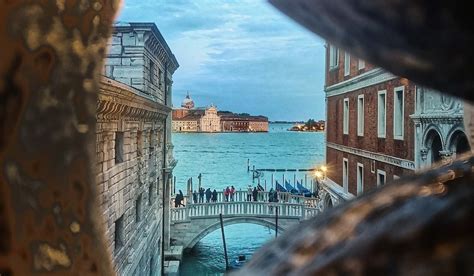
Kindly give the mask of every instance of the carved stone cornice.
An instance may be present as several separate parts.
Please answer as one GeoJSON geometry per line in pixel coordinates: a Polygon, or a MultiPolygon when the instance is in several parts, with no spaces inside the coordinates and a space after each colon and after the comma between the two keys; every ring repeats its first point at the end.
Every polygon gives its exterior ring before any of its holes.
{"type": "Polygon", "coordinates": [[[452,114],[440,113],[438,114],[432,114],[426,115],[428,114],[418,115],[411,115],[410,118],[412,118],[415,124],[424,123],[424,124],[431,123],[440,123],[449,124],[462,123],[463,121],[463,115],[461,114],[452,114]]]}
{"type": "Polygon", "coordinates": [[[100,92],[98,96],[97,109],[97,119],[112,120],[124,119],[129,120],[160,121],[165,120],[171,111],[171,108],[155,101],[150,97],[131,87],[105,77],[102,77],[100,83],[100,92]]]}

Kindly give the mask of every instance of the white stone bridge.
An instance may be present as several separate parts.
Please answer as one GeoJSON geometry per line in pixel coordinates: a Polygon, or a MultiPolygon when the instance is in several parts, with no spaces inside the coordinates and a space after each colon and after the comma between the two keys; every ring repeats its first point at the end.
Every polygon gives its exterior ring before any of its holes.
{"type": "Polygon", "coordinates": [[[259,199],[262,201],[244,201],[246,198],[246,192],[236,192],[235,201],[227,202],[222,202],[223,196],[221,191],[218,197],[218,202],[214,203],[200,203],[196,204],[188,202],[185,207],[175,208],[171,208],[171,238],[175,241],[175,245],[181,246],[185,249],[190,249],[203,238],[210,233],[220,228],[220,221],[219,217],[222,213],[224,226],[242,223],[251,223],[269,227],[275,230],[276,224],[276,210],[278,207],[278,233],[282,232],[292,225],[299,223],[303,220],[311,218],[320,212],[316,207],[316,199],[299,196],[294,196],[287,193],[279,193],[280,201],[277,203],[265,201],[268,197],[268,192],[259,192],[259,199]]]}

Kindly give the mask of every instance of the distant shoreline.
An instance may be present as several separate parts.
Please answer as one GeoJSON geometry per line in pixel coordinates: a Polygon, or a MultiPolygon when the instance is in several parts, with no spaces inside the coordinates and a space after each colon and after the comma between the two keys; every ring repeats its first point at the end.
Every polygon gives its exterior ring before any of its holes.
{"type": "Polygon", "coordinates": [[[303,121],[299,122],[294,122],[278,121],[271,121],[268,123],[275,124],[301,124],[305,123],[303,121]]]}

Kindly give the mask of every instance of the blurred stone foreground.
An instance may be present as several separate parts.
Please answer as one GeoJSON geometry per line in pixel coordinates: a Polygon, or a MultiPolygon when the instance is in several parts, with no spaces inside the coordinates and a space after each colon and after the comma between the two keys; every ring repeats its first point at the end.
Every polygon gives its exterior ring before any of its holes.
{"type": "MultiPolygon", "coordinates": [[[[119,7],[119,1],[64,1],[0,1],[0,100],[1,135],[0,144],[0,275],[54,274],[59,275],[114,275],[96,200],[95,169],[95,127],[99,77],[114,16],[119,7]],[[66,211],[59,206],[70,206],[66,211]]],[[[473,156],[469,154],[447,166],[436,168],[413,177],[406,178],[328,211],[276,240],[261,250],[239,274],[246,275],[307,275],[311,274],[398,275],[471,275],[474,271],[474,181],[472,171],[473,156]]],[[[272,0],[274,4],[314,32],[374,64],[427,86],[472,101],[474,63],[472,18],[453,2],[411,1],[285,0],[272,0]]],[[[465,112],[472,145],[472,111],[465,112]]]]}

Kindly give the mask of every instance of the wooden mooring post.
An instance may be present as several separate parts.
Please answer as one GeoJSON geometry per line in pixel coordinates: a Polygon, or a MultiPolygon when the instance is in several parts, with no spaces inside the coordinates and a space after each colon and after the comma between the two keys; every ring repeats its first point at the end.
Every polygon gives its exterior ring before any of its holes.
{"type": "Polygon", "coordinates": [[[226,266],[226,270],[228,270],[229,269],[228,258],[226,244],[225,235],[224,231],[223,218],[222,213],[219,214],[220,220],[221,229],[223,244],[224,250],[225,262],[226,266]]]}
{"type": "Polygon", "coordinates": [[[248,158],[247,163],[247,172],[251,171],[250,170],[250,161],[248,158]]]}
{"type": "Polygon", "coordinates": [[[275,206],[275,238],[279,237],[278,236],[278,222],[279,210],[279,206],[275,206]]]}
{"type": "Polygon", "coordinates": [[[273,172],[271,175],[271,186],[273,189],[274,176],[273,172]]]}

